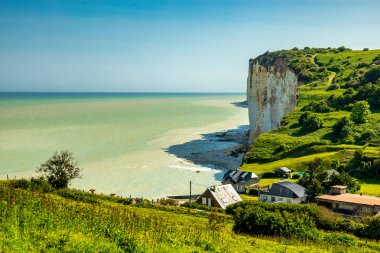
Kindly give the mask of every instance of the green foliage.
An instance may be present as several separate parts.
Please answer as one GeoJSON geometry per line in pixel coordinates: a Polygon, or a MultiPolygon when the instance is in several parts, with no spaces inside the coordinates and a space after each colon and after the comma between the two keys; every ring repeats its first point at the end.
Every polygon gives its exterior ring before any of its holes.
{"type": "Polygon", "coordinates": [[[53,156],[50,158],[37,169],[36,172],[41,173],[45,176],[46,180],[56,189],[67,188],[71,180],[82,177],[80,176],[81,168],[78,167],[78,162],[74,160],[72,152],[66,151],[68,150],[64,150],[59,152],[55,152],[53,156]]]}
{"type": "Polygon", "coordinates": [[[317,158],[312,162],[310,162],[307,170],[304,176],[298,182],[298,183],[306,188],[310,191],[310,197],[313,198],[318,195],[325,193],[325,189],[323,185],[323,184],[327,179],[328,174],[322,166],[322,159],[317,158]]]}
{"type": "Polygon", "coordinates": [[[353,178],[347,173],[343,171],[339,174],[332,174],[329,180],[328,185],[332,186],[335,185],[343,185],[347,186],[348,190],[348,192],[354,193],[360,190],[360,184],[353,178]]]}
{"type": "Polygon", "coordinates": [[[316,115],[310,115],[306,120],[303,125],[303,129],[309,131],[315,131],[319,129],[323,128],[323,119],[319,117],[316,115]]]}
{"type": "Polygon", "coordinates": [[[325,100],[321,100],[323,101],[313,102],[312,102],[302,108],[301,111],[307,111],[319,113],[325,113],[330,112],[334,109],[330,107],[329,107],[325,100]]]}
{"type": "Polygon", "coordinates": [[[363,233],[364,235],[365,236],[372,239],[380,240],[380,218],[379,216],[377,217],[373,217],[369,220],[368,224],[363,233]]]}
{"type": "Polygon", "coordinates": [[[367,101],[358,101],[353,105],[351,115],[351,120],[358,124],[365,123],[369,121],[371,114],[370,107],[367,101]]]}
{"type": "Polygon", "coordinates": [[[351,134],[353,130],[353,122],[349,119],[347,117],[343,117],[337,122],[333,125],[333,133],[336,137],[341,138],[345,138],[351,135],[351,134]]]}

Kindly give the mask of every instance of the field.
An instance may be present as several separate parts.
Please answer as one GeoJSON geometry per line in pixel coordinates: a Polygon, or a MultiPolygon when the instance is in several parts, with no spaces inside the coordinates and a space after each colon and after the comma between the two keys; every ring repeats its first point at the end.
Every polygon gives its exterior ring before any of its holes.
{"type": "Polygon", "coordinates": [[[174,207],[165,211],[139,205],[124,205],[99,199],[98,203],[90,204],[63,198],[52,193],[47,194],[19,189],[12,189],[5,183],[0,183],[0,251],[5,252],[246,252],[250,251],[259,252],[344,252],[351,250],[366,252],[375,252],[380,249],[379,243],[357,239],[348,245],[341,244],[325,245],[309,241],[292,240],[279,237],[255,237],[236,234],[232,231],[233,222],[229,216],[222,213],[211,213],[200,211],[201,215],[196,215],[186,208],[174,207]]]}

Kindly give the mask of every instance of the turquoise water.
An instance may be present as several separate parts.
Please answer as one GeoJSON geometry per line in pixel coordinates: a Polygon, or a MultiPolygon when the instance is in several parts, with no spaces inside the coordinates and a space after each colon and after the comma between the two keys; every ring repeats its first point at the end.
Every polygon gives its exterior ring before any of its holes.
{"type": "Polygon", "coordinates": [[[34,177],[36,167],[47,159],[57,150],[67,149],[73,152],[83,170],[83,179],[74,180],[72,187],[88,190],[94,188],[97,192],[149,197],[157,197],[169,194],[186,194],[188,190],[188,183],[191,179],[200,186],[193,191],[203,191],[202,185],[210,185],[218,182],[220,171],[212,170],[189,163],[165,152],[168,147],[199,138],[201,134],[234,128],[248,123],[247,110],[232,105],[231,103],[245,100],[244,94],[157,94],[132,93],[0,93],[0,177],[34,177]]]}

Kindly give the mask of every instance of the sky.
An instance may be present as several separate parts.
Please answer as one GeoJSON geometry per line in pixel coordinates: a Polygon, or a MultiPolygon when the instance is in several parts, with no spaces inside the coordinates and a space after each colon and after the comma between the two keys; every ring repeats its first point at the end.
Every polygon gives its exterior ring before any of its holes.
{"type": "Polygon", "coordinates": [[[353,49],[372,48],[380,48],[380,0],[372,0],[192,0],[164,1],[68,0],[64,1],[52,0],[40,1],[0,0],[0,91],[45,92],[245,92],[249,59],[268,51],[306,47],[338,47],[342,45],[353,49]]]}

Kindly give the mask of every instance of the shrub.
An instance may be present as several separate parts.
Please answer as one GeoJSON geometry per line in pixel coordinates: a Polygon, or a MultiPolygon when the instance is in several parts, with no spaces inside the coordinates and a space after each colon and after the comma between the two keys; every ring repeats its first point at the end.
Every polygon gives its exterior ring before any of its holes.
{"type": "Polygon", "coordinates": [[[305,112],[301,114],[298,121],[300,125],[306,124],[305,123],[307,120],[311,115],[311,113],[309,112],[305,112]]]}
{"type": "Polygon", "coordinates": [[[351,115],[351,120],[358,124],[368,122],[371,114],[370,107],[367,101],[358,101],[353,105],[351,115]]]}
{"type": "Polygon", "coordinates": [[[347,137],[352,133],[353,127],[353,122],[346,117],[342,117],[338,122],[333,125],[333,133],[336,137],[343,138],[347,137]]]}
{"type": "Polygon", "coordinates": [[[332,90],[336,90],[340,88],[341,87],[337,84],[331,84],[328,88],[327,90],[330,90],[328,91],[332,90]]]}
{"type": "Polygon", "coordinates": [[[371,69],[367,72],[364,75],[364,83],[376,83],[377,81],[380,77],[380,66],[377,66],[371,69]]]}
{"type": "Polygon", "coordinates": [[[369,51],[369,48],[364,48],[363,51],[369,51]]]}
{"type": "Polygon", "coordinates": [[[363,234],[365,236],[371,239],[373,239],[380,240],[380,217],[378,216],[376,217],[370,218],[370,219],[366,228],[364,229],[363,234]]]}
{"type": "Polygon", "coordinates": [[[308,117],[303,125],[303,129],[304,129],[308,131],[315,131],[319,129],[323,128],[323,119],[315,115],[312,115],[308,117]]]}
{"type": "Polygon", "coordinates": [[[256,235],[270,235],[303,238],[309,238],[313,231],[318,232],[313,217],[309,215],[311,210],[305,211],[310,208],[306,205],[304,208],[300,205],[284,204],[277,204],[259,203],[261,204],[245,205],[237,205],[237,207],[228,209],[228,212],[233,214],[234,222],[235,220],[234,231],[256,235]]]}
{"type": "Polygon", "coordinates": [[[324,113],[331,112],[332,110],[332,108],[328,106],[328,105],[325,100],[321,100],[323,101],[313,102],[312,102],[302,108],[301,111],[310,111],[320,113],[324,113]]]}

